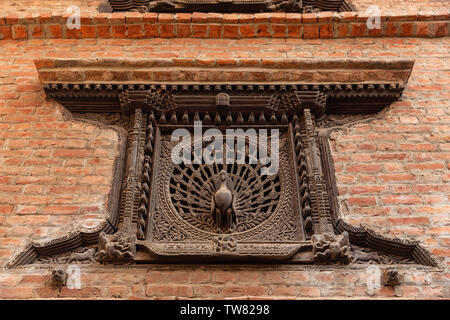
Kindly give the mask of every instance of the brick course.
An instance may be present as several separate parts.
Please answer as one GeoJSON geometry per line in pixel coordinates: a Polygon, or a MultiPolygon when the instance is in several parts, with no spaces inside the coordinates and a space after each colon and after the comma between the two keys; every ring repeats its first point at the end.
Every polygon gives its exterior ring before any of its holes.
{"type": "Polygon", "coordinates": [[[30,20],[25,14],[20,16],[8,14],[0,16],[0,40],[13,39],[17,40],[43,38],[62,38],[66,39],[81,38],[154,38],[167,38],[179,37],[188,38],[217,38],[236,39],[262,37],[313,39],[324,38],[369,37],[395,36],[402,37],[443,37],[449,34],[449,20],[450,15],[448,10],[440,10],[433,12],[425,12],[421,15],[408,15],[401,12],[383,12],[381,16],[381,29],[369,30],[366,25],[367,14],[354,12],[334,13],[329,12],[300,14],[289,14],[288,20],[285,14],[274,13],[252,14],[239,15],[215,14],[213,19],[208,19],[208,15],[199,13],[185,14],[150,13],[146,14],[132,13],[83,13],[81,17],[81,30],[68,28],[66,24],[68,18],[68,14],[53,14],[50,20],[46,14],[41,14],[30,20]],[[222,28],[223,32],[217,32],[218,25],[222,28]],[[153,30],[148,33],[142,30],[153,30]],[[287,32],[294,29],[296,32],[287,32]]]}

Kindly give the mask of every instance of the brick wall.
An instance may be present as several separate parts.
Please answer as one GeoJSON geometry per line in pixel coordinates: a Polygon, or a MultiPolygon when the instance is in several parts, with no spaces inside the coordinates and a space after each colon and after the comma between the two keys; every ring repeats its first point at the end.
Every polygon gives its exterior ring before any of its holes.
{"type": "Polygon", "coordinates": [[[199,266],[157,266],[133,267],[132,269],[108,267],[98,267],[94,269],[81,266],[81,289],[53,288],[50,284],[49,272],[47,268],[10,271],[0,275],[0,298],[41,299],[61,298],[66,299],[82,298],[133,299],[300,299],[384,299],[406,298],[411,299],[431,298],[436,299],[448,297],[448,277],[441,273],[415,269],[399,270],[404,275],[403,284],[394,288],[385,286],[372,291],[366,286],[371,273],[365,268],[352,269],[326,268],[320,271],[306,267],[260,266],[199,266]]]}
{"type": "MultiPolygon", "coordinates": [[[[88,12],[93,13],[97,12],[98,6],[105,1],[103,0],[71,0],[70,2],[58,0],[30,0],[26,1],[6,0],[2,0],[0,4],[0,12],[24,13],[28,12],[32,13],[41,12],[50,12],[54,13],[59,12],[64,12],[70,5],[79,6],[83,14],[88,12]]],[[[347,0],[352,4],[353,4],[357,11],[365,11],[369,5],[377,5],[383,10],[389,11],[394,10],[404,11],[406,9],[411,12],[420,10],[425,11],[440,9],[448,9],[448,0],[347,0]]]]}
{"type": "Polygon", "coordinates": [[[301,14],[291,13],[266,13],[248,14],[186,13],[173,14],[161,13],[149,13],[141,14],[132,12],[107,14],[103,13],[82,13],[80,19],[81,29],[72,29],[67,26],[68,14],[43,13],[39,15],[28,13],[21,15],[14,13],[8,13],[0,17],[0,40],[53,39],[114,38],[118,39],[167,38],[199,38],[222,39],[265,38],[319,39],[357,37],[383,37],[387,36],[410,37],[441,37],[449,35],[449,26],[450,14],[448,10],[441,10],[434,12],[428,12],[420,14],[410,14],[406,12],[383,12],[380,17],[380,29],[368,29],[366,22],[370,15],[364,12],[346,12],[338,13],[326,12],[301,14]]]}
{"type": "MultiPolygon", "coordinates": [[[[25,267],[0,271],[0,298],[87,298],[210,297],[288,297],[293,298],[326,297],[331,298],[356,297],[449,298],[450,231],[448,227],[450,150],[449,138],[449,38],[421,38],[417,30],[427,30],[427,36],[444,36],[448,29],[448,13],[429,20],[400,21],[395,23],[413,24],[411,33],[402,33],[410,27],[401,27],[392,35],[404,35],[402,38],[371,37],[364,28],[364,38],[352,38],[351,32],[334,39],[302,39],[303,31],[294,37],[276,38],[274,31],[254,37],[228,37],[217,39],[200,39],[193,33],[186,36],[162,38],[160,33],[144,39],[129,39],[134,35],[121,14],[115,22],[90,21],[96,33],[87,33],[87,39],[71,39],[63,32],[51,40],[52,25],[62,25],[57,17],[44,23],[43,36],[37,36],[27,26],[40,24],[38,17],[31,23],[23,23],[13,17],[1,20],[0,33],[11,30],[11,34],[0,41],[0,181],[0,265],[4,265],[30,241],[56,237],[83,223],[94,224],[105,216],[106,197],[111,182],[113,159],[117,152],[118,137],[116,131],[68,119],[63,108],[53,101],[46,101],[33,60],[40,58],[157,58],[218,59],[232,63],[236,59],[285,59],[294,58],[317,59],[367,58],[382,59],[406,58],[416,62],[402,100],[389,107],[377,117],[350,125],[334,133],[331,142],[336,168],[342,212],[345,220],[355,224],[363,223],[384,234],[419,240],[439,259],[442,268],[431,269],[404,269],[405,281],[398,288],[382,287],[373,294],[367,291],[366,283],[368,275],[366,268],[328,268],[321,271],[310,267],[278,266],[154,266],[123,268],[81,266],[83,290],[53,289],[48,284],[48,268],[25,267]],[[122,33],[101,35],[98,28],[104,23],[110,33],[117,21],[126,28],[122,33]],[[25,36],[17,37],[22,31],[25,36]]],[[[266,25],[295,26],[297,23],[271,22],[266,25]]],[[[139,21],[134,23],[144,28],[145,24],[139,21]]],[[[206,21],[209,30],[214,23],[206,21]]]]}

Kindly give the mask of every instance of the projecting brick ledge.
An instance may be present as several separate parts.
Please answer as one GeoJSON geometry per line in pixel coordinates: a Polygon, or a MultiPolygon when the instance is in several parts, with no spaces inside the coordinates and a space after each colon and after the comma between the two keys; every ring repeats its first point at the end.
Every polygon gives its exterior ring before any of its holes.
{"type": "Polygon", "coordinates": [[[60,38],[72,39],[89,38],[129,38],[133,39],[146,38],[223,38],[230,39],[253,38],[294,38],[313,39],[371,37],[441,37],[449,35],[450,23],[450,10],[425,12],[420,12],[414,15],[394,12],[384,13],[381,17],[381,28],[369,30],[366,24],[368,17],[365,13],[351,12],[326,12],[302,14],[286,13],[230,14],[206,13],[179,13],[175,14],[161,13],[116,13],[108,14],[102,13],[81,15],[81,29],[69,29],[66,24],[69,15],[62,13],[43,13],[37,16],[32,14],[24,14],[20,15],[8,14],[0,17],[0,40],[14,40],[60,38]]]}

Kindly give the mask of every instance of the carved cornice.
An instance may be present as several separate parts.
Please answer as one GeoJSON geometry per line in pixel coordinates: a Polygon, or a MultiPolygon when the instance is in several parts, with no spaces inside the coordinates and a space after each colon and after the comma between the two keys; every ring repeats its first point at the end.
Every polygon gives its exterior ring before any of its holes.
{"type": "Polygon", "coordinates": [[[120,112],[131,113],[136,107],[149,107],[153,109],[186,109],[214,103],[215,96],[221,92],[230,95],[230,110],[248,105],[250,100],[256,111],[262,108],[279,109],[281,104],[287,109],[308,107],[316,115],[327,113],[370,113],[377,112],[400,97],[413,65],[413,61],[401,60],[388,61],[376,60],[261,60],[238,59],[229,65],[219,60],[200,60],[166,59],[144,60],[72,60],[57,59],[53,60],[36,60],[36,66],[48,97],[56,99],[72,112],[120,112]]]}
{"type": "Polygon", "coordinates": [[[436,267],[438,263],[426,249],[417,241],[412,241],[401,239],[387,237],[363,226],[357,227],[351,225],[340,219],[335,223],[335,229],[337,233],[347,232],[351,243],[361,246],[371,248],[386,253],[390,253],[409,258],[420,264],[436,267]]]}
{"type": "Polygon", "coordinates": [[[227,93],[230,97],[230,111],[236,111],[241,110],[243,106],[251,107],[252,111],[259,111],[263,110],[280,112],[284,111],[290,113],[300,111],[307,107],[315,114],[320,116],[325,113],[348,114],[374,113],[379,111],[400,97],[404,88],[404,84],[394,83],[372,84],[322,84],[318,85],[301,83],[285,85],[281,84],[230,84],[226,85],[212,84],[189,85],[183,84],[164,85],[158,84],[132,84],[128,85],[114,84],[71,84],[53,83],[44,85],[44,89],[48,97],[56,100],[73,112],[123,112],[130,115],[136,107],[157,111],[192,110],[193,105],[200,111],[214,111],[216,106],[216,94],[221,93],[227,93]]]}

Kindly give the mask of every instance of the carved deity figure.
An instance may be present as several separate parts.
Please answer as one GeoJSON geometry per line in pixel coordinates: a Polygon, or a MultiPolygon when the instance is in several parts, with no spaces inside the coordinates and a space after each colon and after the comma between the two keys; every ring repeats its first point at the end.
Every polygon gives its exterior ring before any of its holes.
{"type": "Polygon", "coordinates": [[[125,263],[132,262],[136,253],[135,241],[135,237],[130,235],[121,233],[111,234],[106,234],[102,231],[99,236],[98,249],[98,260],[102,263],[125,263]]]}
{"type": "Polygon", "coordinates": [[[219,174],[220,180],[220,186],[218,190],[213,194],[211,202],[211,214],[214,221],[216,225],[219,230],[231,231],[236,223],[236,215],[234,205],[234,196],[231,190],[228,189],[227,184],[227,173],[225,170],[221,170],[219,174]]]}
{"type": "Polygon", "coordinates": [[[349,236],[347,232],[343,232],[342,234],[338,235],[330,234],[326,233],[312,236],[314,258],[315,262],[320,263],[340,263],[350,263],[352,260],[350,249],[349,236]]]}

